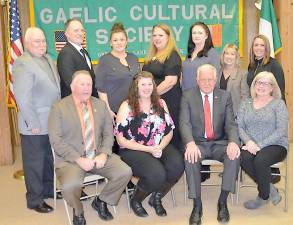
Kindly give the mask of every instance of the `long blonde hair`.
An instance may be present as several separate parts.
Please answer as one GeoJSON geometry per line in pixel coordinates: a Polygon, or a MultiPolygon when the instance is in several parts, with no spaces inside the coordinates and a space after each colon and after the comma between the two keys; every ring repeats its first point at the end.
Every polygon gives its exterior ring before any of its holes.
{"type": "Polygon", "coordinates": [[[150,47],[147,55],[145,59],[145,63],[147,64],[155,57],[160,63],[164,63],[166,59],[168,59],[171,54],[174,50],[178,52],[179,56],[180,55],[178,49],[176,45],[176,42],[173,34],[172,31],[168,25],[164,24],[157,24],[153,26],[152,33],[153,33],[155,28],[159,28],[163,30],[168,36],[168,41],[166,46],[164,50],[158,54],[157,53],[157,48],[154,46],[153,41],[154,40],[151,40],[150,47]]]}

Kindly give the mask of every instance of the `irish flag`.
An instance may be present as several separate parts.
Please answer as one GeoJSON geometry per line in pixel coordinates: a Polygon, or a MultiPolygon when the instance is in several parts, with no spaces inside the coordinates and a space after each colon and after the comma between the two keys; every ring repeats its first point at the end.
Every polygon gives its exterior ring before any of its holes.
{"type": "Polygon", "coordinates": [[[271,57],[273,57],[281,51],[282,47],[281,39],[280,36],[276,17],[273,5],[272,0],[262,0],[261,6],[261,10],[259,28],[259,34],[263,34],[264,35],[268,38],[270,42],[271,52],[271,57]]]}

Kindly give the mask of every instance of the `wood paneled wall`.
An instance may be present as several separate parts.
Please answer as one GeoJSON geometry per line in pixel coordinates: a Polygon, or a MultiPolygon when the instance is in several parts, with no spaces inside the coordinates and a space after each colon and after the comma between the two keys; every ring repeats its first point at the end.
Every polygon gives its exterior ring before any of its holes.
{"type": "MultiPolygon", "coordinates": [[[[283,50],[277,57],[277,58],[284,68],[286,83],[286,96],[288,109],[291,117],[293,116],[293,56],[293,0],[280,0],[278,1],[274,1],[275,9],[279,21],[279,25],[283,46],[283,50]]],[[[9,121],[8,111],[5,105],[5,87],[6,83],[5,80],[4,61],[2,56],[0,62],[0,129],[0,165],[9,164],[13,162],[12,157],[11,139],[10,134],[8,121],[9,121]]],[[[244,56],[241,60],[241,65],[243,68],[247,68],[248,62],[248,54],[252,39],[258,31],[259,11],[255,8],[253,0],[244,1],[244,11],[243,22],[244,32],[243,30],[244,38],[244,56]]],[[[29,0],[18,0],[19,5],[21,24],[23,33],[29,25],[29,0]]],[[[0,52],[2,53],[5,47],[3,38],[7,28],[3,22],[3,15],[6,9],[2,7],[0,9],[1,22],[0,27],[0,52]]],[[[293,128],[293,119],[290,119],[290,141],[293,137],[292,126],[293,128]]]]}
{"type": "MultiPolygon", "coordinates": [[[[13,151],[11,141],[11,136],[8,109],[6,105],[6,91],[5,60],[5,39],[4,32],[0,32],[0,165],[5,165],[12,164],[13,162],[13,151]]],[[[6,31],[7,29],[5,28],[4,19],[5,18],[1,16],[5,14],[5,9],[0,6],[0,31],[6,31]]]]}

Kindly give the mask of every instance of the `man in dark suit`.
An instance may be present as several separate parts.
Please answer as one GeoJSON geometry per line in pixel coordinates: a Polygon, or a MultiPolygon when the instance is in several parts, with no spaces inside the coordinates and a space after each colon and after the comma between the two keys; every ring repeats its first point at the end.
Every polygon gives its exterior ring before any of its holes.
{"type": "Polygon", "coordinates": [[[50,108],[52,104],[60,99],[60,80],[56,66],[50,56],[46,54],[46,40],[42,30],[36,27],[31,27],[26,30],[24,41],[26,52],[15,61],[12,73],[14,81],[14,92],[19,110],[18,113],[18,126],[21,137],[22,154],[25,183],[27,191],[26,195],[27,203],[27,207],[41,213],[46,213],[50,212],[54,209],[45,203],[44,199],[54,196],[53,179],[53,158],[49,141],[47,125],[50,108]]]}
{"type": "Polygon", "coordinates": [[[189,192],[189,198],[194,199],[194,206],[189,221],[189,225],[197,225],[201,224],[202,211],[200,167],[202,159],[215,159],[224,163],[224,169],[222,179],[221,193],[217,204],[218,214],[217,218],[219,222],[228,222],[230,218],[229,212],[227,206],[227,199],[229,192],[235,192],[235,183],[239,166],[239,155],[240,155],[238,130],[236,122],[234,120],[231,97],[228,92],[215,88],[217,71],[212,65],[206,64],[198,68],[197,75],[197,81],[198,87],[187,90],[183,93],[181,104],[180,121],[180,130],[183,142],[186,146],[185,155],[185,166],[189,192]]]}
{"type": "Polygon", "coordinates": [[[67,40],[67,42],[58,55],[57,64],[58,71],[61,79],[61,98],[65,97],[71,94],[70,84],[72,79],[73,73],[79,70],[85,70],[89,72],[92,78],[93,82],[92,92],[92,96],[98,97],[97,91],[95,87],[95,76],[93,68],[90,57],[88,53],[82,46],[83,41],[85,36],[85,31],[82,24],[80,20],[76,19],[69,19],[65,24],[65,33],[67,40]]]}
{"type": "Polygon", "coordinates": [[[107,204],[113,205],[117,205],[121,195],[132,175],[131,169],[116,155],[112,154],[113,136],[113,129],[112,120],[106,105],[103,101],[91,96],[92,90],[92,80],[90,74],[85,70],[74,72],[71,85],[72,94],[64,98],[53,106],[50,113],[48,126],[50,141],[56,154],[56,173],[61,185],[62,190],[62,194],[69,205],[74,208],[73,219],[73,225],[85,225],[86,223],[84,216],[83,207],[80,200],[82,185],[86,172],[102,175],[109,180],[100,194],[96,197],[92,203],[92,207],[97,211],[100,218],[104,220],[109,220],[113,219],[112,214],[108,211],[107,204]]]}

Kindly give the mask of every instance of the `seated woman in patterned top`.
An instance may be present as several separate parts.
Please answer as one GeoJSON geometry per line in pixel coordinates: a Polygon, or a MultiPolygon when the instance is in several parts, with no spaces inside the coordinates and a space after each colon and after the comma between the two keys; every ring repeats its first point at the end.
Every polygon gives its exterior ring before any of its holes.
{"type": "Polygon", "coordinates": [[[274,205],[278,204],[280,202],[281,198],[277,190],[271,182],[271,171],[270,166],[285,159],[288,148],[288,112],[284,101],[281,99],[282,95],[274,75],[270,72],[265,71],[256,75],[251,86],[251,97],[242,103],[238,115],[239,136],[245,145],[242,147],[243,151],[241,153],[241,168],[257,183],[259,195],[255,199],[244,202],[245,209],[255,209],[260,207],[267,203],[270,199],[274,205]]]}
{"type": "Polygon", "coordinates": [[[135,77],[129,90],[128,99],[121,104],[117,115],[115,133],[120,149],[119,153],[123,161],[127,163],[132,169],[133,175],[139,178],[136,189],[131,200],[131,207],[136,215],[140,217],[149,216],[142,205],[142,201],[151,193],[152,193],[148,203],[155,209],[157,215],[162,216],[167,216],[166,211],[162,205],[161,199],[168,193],[171,188],[178,180],[181,176],[184,170],[184,166],[183,157],[175,147],[169,143],[172,138],[174,126],[173,120],[170,116],[165,102],[158,95],[152,74],[150,72],[142,71],[135,77]]]}

